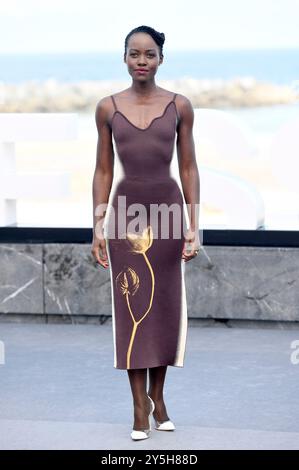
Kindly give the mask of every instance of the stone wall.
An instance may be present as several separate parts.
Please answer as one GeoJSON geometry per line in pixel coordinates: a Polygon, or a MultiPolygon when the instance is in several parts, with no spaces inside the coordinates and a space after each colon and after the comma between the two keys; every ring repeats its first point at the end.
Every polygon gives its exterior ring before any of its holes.
{"type": "MultiPolygon", "coordinates": [[[[299,248],[228,246],[203,246],[197,258],[186,263],[186,287],[189,318],[214,319],[234,319],[288,321],[299,321],[299,248]]],[[[90,250],[91,246],[87,243],[45,243],[19,244],[1,243],[0,248],[0,307],[1,321],[11,314],[27,315],[37,319],[58,316],[69,321],[84,316],[98,317],[111,315],[111,300],[110,271],[103,268],[96,268],[90,250]]]]}

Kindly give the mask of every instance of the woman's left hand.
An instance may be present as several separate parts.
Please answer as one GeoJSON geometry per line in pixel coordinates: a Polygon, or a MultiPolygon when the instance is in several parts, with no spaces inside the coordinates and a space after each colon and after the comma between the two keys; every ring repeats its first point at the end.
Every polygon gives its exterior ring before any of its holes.
{"type": "Polygon", "coordinates": [[[198,234],[198,230],[194,231],[193,231],[189,229],[186,234],[185,237],[185,241],[184,248],[182,254],[182,258],[183,258],[185,262],[189,261],[197,256],[201,246],[198,234]]]}

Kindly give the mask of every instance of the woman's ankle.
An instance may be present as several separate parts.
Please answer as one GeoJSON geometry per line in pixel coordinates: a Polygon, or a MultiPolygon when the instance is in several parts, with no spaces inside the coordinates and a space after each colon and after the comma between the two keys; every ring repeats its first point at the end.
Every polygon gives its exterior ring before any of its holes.
{"type": "Polygon", "coordinates": [[[152,400],[156,403],[162,403],[164,402],[164,398],[163,395],[155,395],[154,393],[148,392],[148,394],[152,400]]]}

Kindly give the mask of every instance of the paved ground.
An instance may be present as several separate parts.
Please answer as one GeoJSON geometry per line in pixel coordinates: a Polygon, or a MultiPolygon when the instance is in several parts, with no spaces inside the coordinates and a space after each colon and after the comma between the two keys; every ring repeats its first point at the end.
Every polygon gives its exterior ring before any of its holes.
{"type": "Polygon", "coordinates": [[[0,339],[5,348],[4,364],[0,365],[0,449],[299,449],[299,364],[291,363],[292,341],[299,340],[299,328],[229,328],[225,325],[200,327],[189,324],[184,368],[168,367],[165,389],[165,399],[169,415],[178,428],[173,432],[164,432],[153,430],[149,439],[137,442],[131,440],[130,435],[133,423],[133,406],[127,372],[113,368],[112,328],[110,323],[103,325],[82,325],[18,323],[0,323],[0,339]]]}

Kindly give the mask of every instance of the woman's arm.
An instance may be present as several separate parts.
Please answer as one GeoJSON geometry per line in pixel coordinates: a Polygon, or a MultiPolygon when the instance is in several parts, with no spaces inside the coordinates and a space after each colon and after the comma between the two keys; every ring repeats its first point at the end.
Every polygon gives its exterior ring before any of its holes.
{"type": "Polygon", "coordinates": [[[196,256],[195,251],[199,249],[200,244],[199,235],[199,228],[198,224],[199,218],[200,188],[200,182],[195,152],[195,148],[193,136],[193,131],[194,113],[192,105],[189,99],[183,95],[179,94],[177,98],[177,106],[179,117],[177,132],[177,152],[179,169],[183,192],[188,211],[189,221],[189,229],[186,235],[186,242],[190,244],[191,249],[187,252],[183,251],[183,257],[186,261],[196,256]]]}
{"type": "Polygon", "coordinates": [[[103,227],[105,215],[113,179],[114,156],[111,131],[108,120],[109,108],[109,97],[104,97],[97,103],[95,114],[95,118],[98,134],[98,138],[96,154],[96,163],[92,186],[93,204],[93,234],[92,253],[96,260],[104,267],[108,267],[108,259],[106,249],[106,242],[103,236],[103,227]]]}

